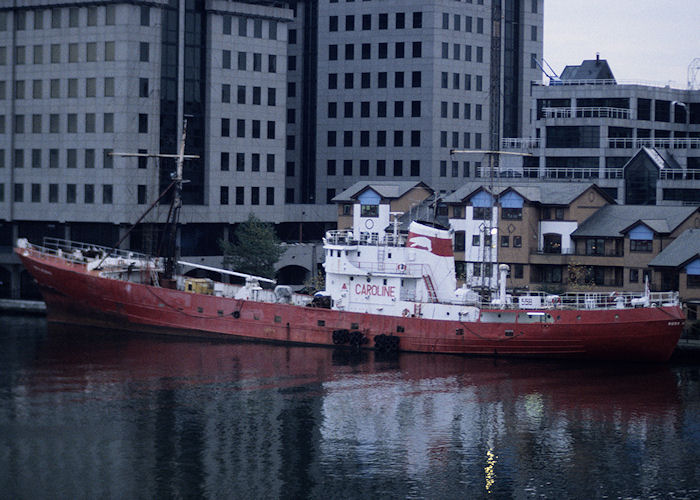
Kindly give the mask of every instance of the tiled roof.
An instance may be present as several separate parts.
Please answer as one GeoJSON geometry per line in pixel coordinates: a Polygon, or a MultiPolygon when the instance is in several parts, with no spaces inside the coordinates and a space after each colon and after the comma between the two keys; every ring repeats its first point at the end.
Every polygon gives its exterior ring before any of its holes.
{"type": "Polygon", "coordinates": [[[399,198],[412,189],[418,186],[422,186],[429,190],[431,188],[419,181],[360,181],[343,191],[332,199],[333,202],[350,202],[355,200],[355,198],[359,193],[367,188],[370,188],[377,192],[382,198],[394,199],[399,198]]]}
{"type": "Polygon", "coordinates": [[[444,198],[445,203],[452,204],[457,204],[461,203],[472,194],[482,188],[496,195],[498,195],[511,188],[527,200],[534,203],[540,203],[546,205],[567,205],[570,203],[593,185],[592,183],[564,183],[560,182],[552,183],[522,183],[522,184],[510,182],[506,185],[501,185],[498,183],[490,190],[488,184],[483,182],[471,182],[465,184],[454,192],[444,198]]]}
{"type": "Polygon", "coordinates": [[[569,65],[564,68],[560,78],[562,80],[614,80],[614,77],[609,65],[605,59],[595,59],[593,60],[584,60],[581,65],[569,65]]]}
{"type": "Polygon", "coordinates": [[[624,231],[632,226],[637,222],[643,222],[653,230],[662,233],[669,233],[690,216],[697,208],[693,207],[646,205],[606,205],[597,211],[587,219],[572,233],[572,237],[621,237],[624,231]]]}
{"type": "Polygon", "coordinates": [[[700,257],[700,229],[690,229],[685,231],[650,261],[649,266],[672,267],[679,267],[696,257],[700,257]]]}

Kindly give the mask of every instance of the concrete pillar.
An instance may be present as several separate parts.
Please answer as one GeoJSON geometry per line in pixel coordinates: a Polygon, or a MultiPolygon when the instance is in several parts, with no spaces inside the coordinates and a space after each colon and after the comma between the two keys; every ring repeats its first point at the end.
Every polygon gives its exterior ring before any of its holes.
{"type": "Polygon", "coordinates": [[[20,295],[21,287],[20,288],[21,280],[21,272],[23,268],[20,264],[13,264],[10,271],[11,273],[11,283],[10,298],[15,299],[21,299],[20,295]]]}

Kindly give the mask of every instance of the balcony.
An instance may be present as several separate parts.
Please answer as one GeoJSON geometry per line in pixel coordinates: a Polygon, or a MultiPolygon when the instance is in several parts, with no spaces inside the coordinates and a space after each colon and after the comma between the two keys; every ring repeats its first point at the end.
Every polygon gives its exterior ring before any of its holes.
{"type": "Polygon", "coordinates": [[[549,119],[550,118],[600,118],[627,119],[631,119],[631,110],[626,108],[600,107],[581,107],[577,108],[567,107],[546,107],[541,110],[541,118],[549,119]]]}
{"type": "Polygon", "coordinates": [[[700,149],[700,138],[612,138],[607,138],[608,147],[614,149],[637,149],[644,147],[662,149],[700,149]]]}
{"type": "Polygon", "coordinates": [[[506,150],[514,150],[535,149],[539,149],[541,144],[541,138],[503,138],[501,141],[501,149],[506,150]]]}

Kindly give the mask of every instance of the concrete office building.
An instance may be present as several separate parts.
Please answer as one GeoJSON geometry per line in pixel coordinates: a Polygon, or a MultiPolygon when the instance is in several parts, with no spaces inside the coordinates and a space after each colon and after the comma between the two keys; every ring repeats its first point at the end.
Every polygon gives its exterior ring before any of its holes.
{"type": "Polygon", "coordinates": [[[508,173],[533,179],[583,180],[596,182],[621,204],[700,204],[700,90],[617,83],[606,60],[596,58],[575,66],[568,66],[559,78],[550,81],[549,85],[533,85],[532,92],[533,136],[523,138],[507,138],[502,141],[502,148],[534,155],[522,161],[523,169],[508,173]]]}
{"type": "MultiPolygon", "coordinates": [[[[187,153],[201,156],[185,164],[184,209],[180,243],[184,255],[209,255],[219,252],[217,238],[226,237],[229,224],[244,220],[252,210],[265,220],[282,220],[284,199],[287,27],[294,13],[277,2],[184,1],[139,2],[0,2],[0,244],[3,248],[2,295],[17,295],[19,280],[8,251],[17,236],[40,242],[43,235],[112,245],[168,185],[173,161],[110,156],[110,152],[175,153],[184,115],[188,116],[187,153]]],[[[147,249],[156,239],[150,230],[131,234],[130,247],[147,249]]]]}
{"type": "Polygon", "coordinates": [[[531,129],[527,110],[530,100],[530,81],[542,77],[532,59],[542,55],[543,1],[434,0],[430,1],[409,0],[400,2],[325,0],[297,4],[314,13],[303,18],[314,23],[314,29],[299,28],[302,34],[318,40],[298,40],[305,48],[304,74],[314,74],[308,84],[316,86],[307,105],[300,131],[301,141],[290,140],[292,146],[299,149],[290,172],[295,176],[302,202],[327,203],[337,194],[358,180],[399,178],[425,181],[439,191],[451,191],[466,177],[471,177],[484,161],[483,155],[450,156],[450,149],[498,149],[500,138],[527,135],[531,129]]]}
{"type": "MultiPolygon", "coordinates": [[[[19,296],[21,271],[9,251],[17,236],[40,242],[44,235],[112,245],[168,185],[172,161],[111,156],[112,152],[175,153],[183,116],[188,115],[187,153],[201,156],[186,163],[183,223],[179,238],[182,255],[214,257],[219,251],[215,240],[229,237],[232,227],[253,212],[262,219],[275,222],[284,239],[315,239],[336,220],[331,198],[357,180],[406,177],[426,181],[441,191],[450,191],[479,168],[483,156],[449,157],[450,148],[495,148],[502,137],[529,137],[529,81],[541,77],[531,58],[542,54],[543,0],[444,0],[391,2],[331,0],[291,1],[198,0],[22,2],[0,1],[0,248],[0,296],[19,296]]],[[[149,250],[157,240],[159,226],[155,223],[131,234],[123,246],[149,250]]]]}

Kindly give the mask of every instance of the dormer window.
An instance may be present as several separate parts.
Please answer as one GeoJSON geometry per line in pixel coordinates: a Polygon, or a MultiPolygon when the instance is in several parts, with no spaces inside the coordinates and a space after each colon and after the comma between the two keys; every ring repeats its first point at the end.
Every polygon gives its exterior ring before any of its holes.
{"type": "Polygon", "coordinates": [[[379,207],[379,205],[361,205],[361,217],[378,217],[379,207]]]}
{"type": "Polygon", "coordinates": [[[473,220],[487,220],[491,219],[492,213],[492,207],[473,207],[473,220]]]}

